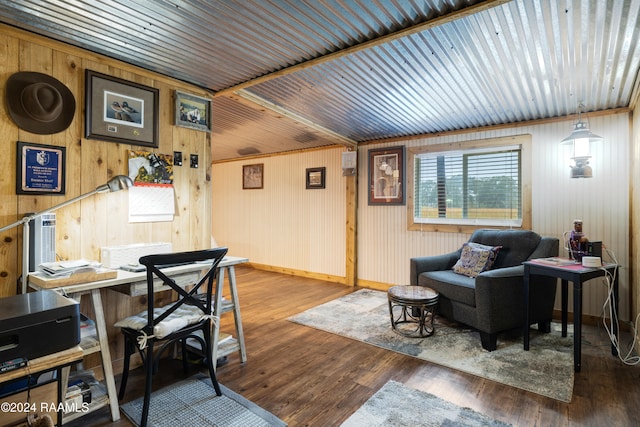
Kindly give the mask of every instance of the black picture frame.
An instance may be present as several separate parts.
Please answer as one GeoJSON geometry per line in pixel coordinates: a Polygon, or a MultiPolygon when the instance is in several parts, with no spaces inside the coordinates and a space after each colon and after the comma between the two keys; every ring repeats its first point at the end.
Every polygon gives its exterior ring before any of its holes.
{"type": "Polygon", "coordinates": [[[90,70],[86,70],[85,77],[86,108],[85,121],[85,138],[90,139],[96,139],[127,144],[144,146],[157,148],[159,144],[159,90],[155,88],[100,73],[90,70]]]}
{"type": "Polygon", "coordinates": [[[264,183],[264,164],[259,164],[243,165],[243,174],[242,178],[243,182],[243,189],[263,189],[264,183]]]}
{"type": "Polygon", "coordinates": [[[212,102],[210,99],[182,92],[176,90],[174,94],[175,102],[175,112],[174,125],[189,128],[207,132],[211,131],[212,116],[211,111],[212,102]]]}
{"type": "Polygon", "coordinates": [[[306,168],[306,189],[325,189],[325,183],[326,167],[318,167],[316,168],[306,168]]]}
{"type": "Polygon", "coordinates": [[[388,148],[374,149],[369,150],[368,155],[368,205],[405,205],[405,146],[397,146],[388,148]]]}
{"type": "Polygon", "coordinates": [[[66,147],[62,147],[17,141],[17,159],[16,194],[59,195],[64,195],[66,191],[65,166],[66,147]]]}

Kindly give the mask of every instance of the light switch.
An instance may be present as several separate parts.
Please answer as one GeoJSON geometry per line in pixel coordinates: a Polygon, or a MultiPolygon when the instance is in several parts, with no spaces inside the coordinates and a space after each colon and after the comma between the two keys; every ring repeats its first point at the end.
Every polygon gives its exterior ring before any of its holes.
{"type": "Polygon", "coordinates": [[[193,168],[198,168],[198,155],[196,154],[191,154],[190,157],[190,167],[193,168]]]}
{"type": "Polygon", "coordinates": [[[178,151],[174,151],[174,166],[182,166],[183,159],[182,154],[182,152],[178,151]]]}

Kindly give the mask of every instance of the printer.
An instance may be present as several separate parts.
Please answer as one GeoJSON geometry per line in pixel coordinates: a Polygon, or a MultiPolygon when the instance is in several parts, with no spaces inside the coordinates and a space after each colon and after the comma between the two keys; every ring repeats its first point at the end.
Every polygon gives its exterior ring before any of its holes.
{"type": "Polygon", "coordinates": [[[22,358],[29,360],[68,349],[80,343],[80,324],[79,303],[50,290],[43,290],[4,298],[0,298],[0,363],[22,358]]]}

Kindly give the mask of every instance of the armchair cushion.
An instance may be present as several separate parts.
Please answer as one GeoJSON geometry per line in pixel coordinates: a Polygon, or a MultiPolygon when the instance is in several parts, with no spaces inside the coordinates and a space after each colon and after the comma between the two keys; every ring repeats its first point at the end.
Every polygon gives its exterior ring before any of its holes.
{"type": "Polygon", "coordinates": [[[454,272],[473,278],[474,278],[484,271],[489,270],[493,265],[502,246],[494,246],[494,247],[471,242],[467,242],[463,244],[460,258],[453,267],[454,272]]]}
{"type": "Polygon", "coordinates": [[[442,270],[438,271],[432,271],[423,273],[420,277],[418,282],[420,286],[425,286],[435,290],[444,298],[462,302],[472,307],[476,307],[476,280],[465,275],[457,274],[451,270],[442,270]]]}

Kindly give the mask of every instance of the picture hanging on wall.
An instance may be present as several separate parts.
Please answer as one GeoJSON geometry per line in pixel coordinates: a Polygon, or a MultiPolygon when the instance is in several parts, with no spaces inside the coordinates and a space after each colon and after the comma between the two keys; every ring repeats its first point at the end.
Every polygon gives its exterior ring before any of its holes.
{"type": "Polygon", "coordinates": [[[85,137],[89,139],[97,139],[120,143],[153,147],[158,147],[159,139],[159,89],[88,70],[86,70],[86,98],[85,137]]]}
{"type": "Polygon", "coordinates": [[[185,127],[208,132],[211,132],[211,100],[209,99],[177,91],[175,91],[175,126],[185,127]]]}
{"type": "Polygon", "coordinates": [[[250,165],[243,165],[243,189],[263,189],[263,172],[264,164],[252,164],[250,165]]]}
{"type": "Polygon", "coordinates": [[[371,149],[368,153],[368,182],[369,186],[368,197],[368,201],[369,205],[405,205],[405,199],[404,183],[405,179],[405,150],[404,146],[379,149],[371,149]]]}
{"type": "Polygon", "coordinates": [[[325,189],[325,175],[326,167],[319,167],[317,168],[306,168],[306,189],[325,189]]]}
{"type": "Polygon", "coordinates": [[[17,161],[16,194],[38,194],[61,195],[65,195],[65,147],[53,146],[17,141],[17,161]]]}

